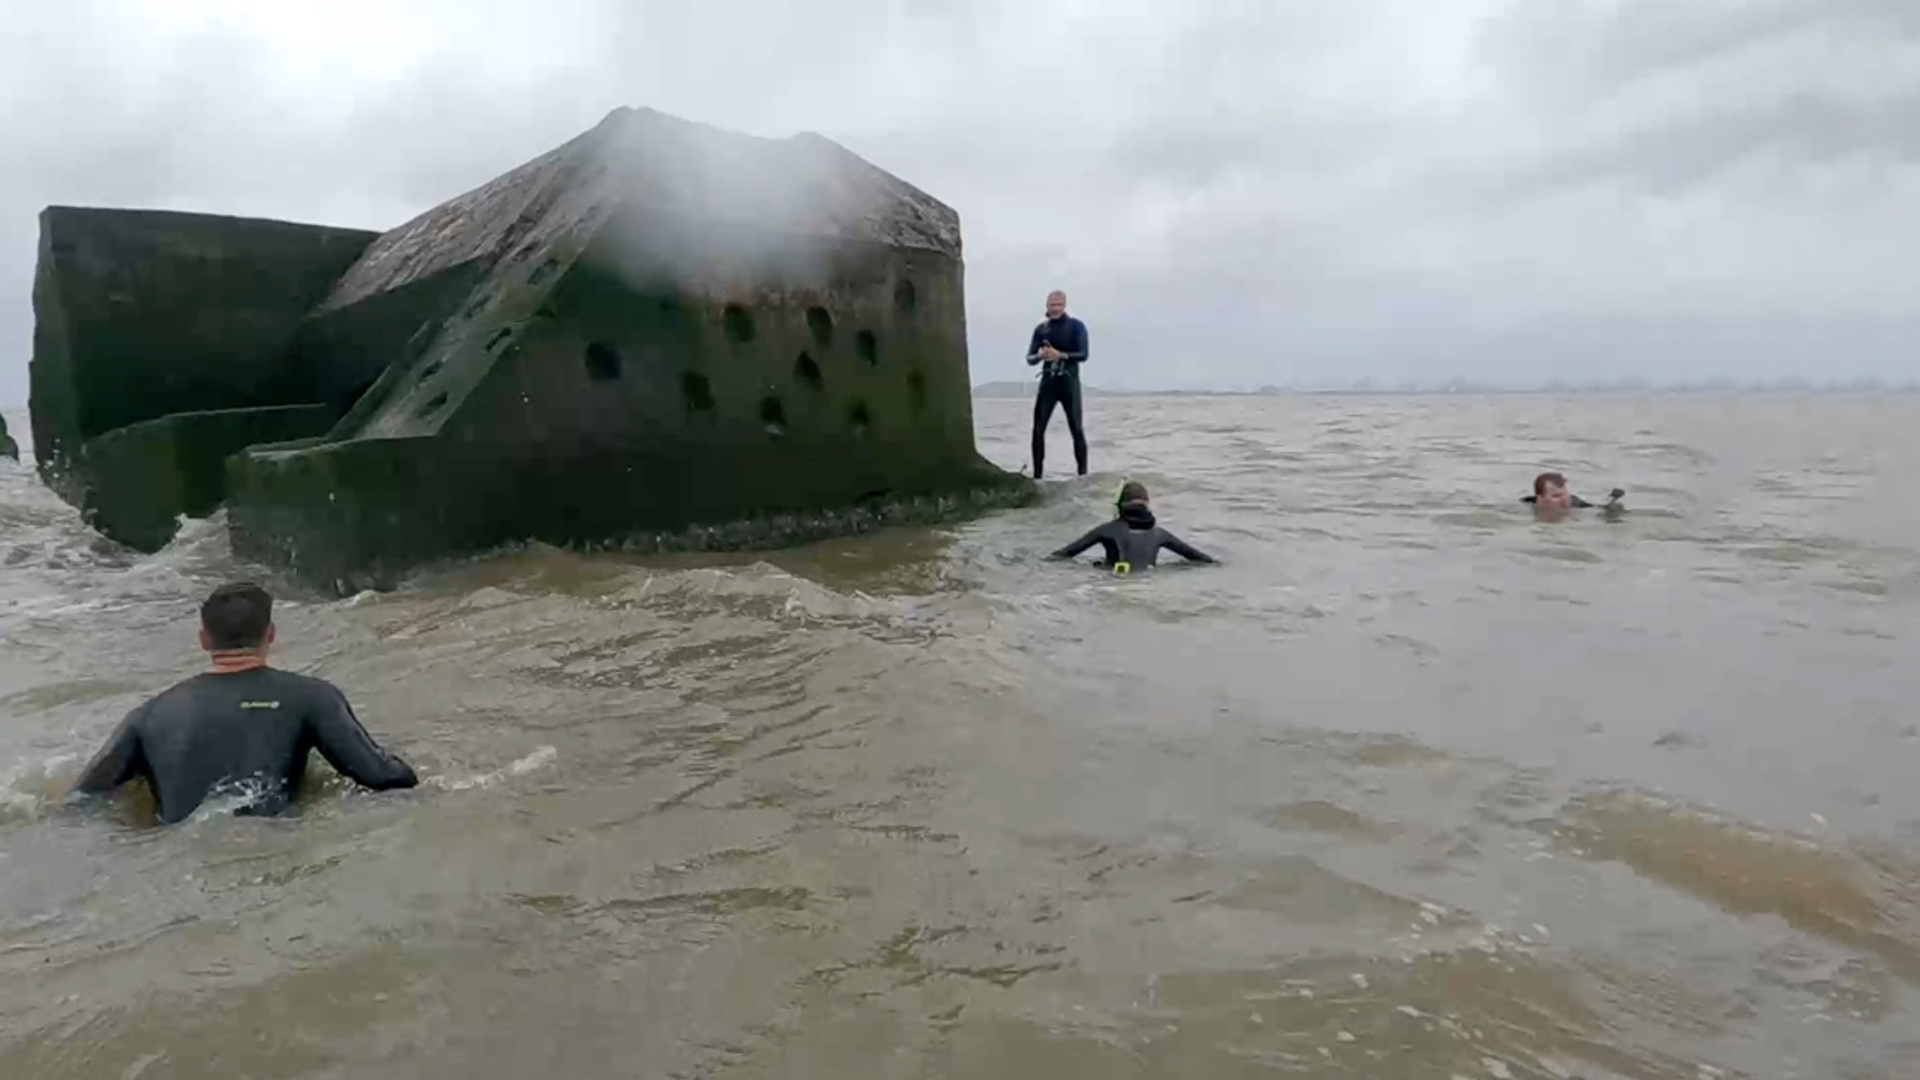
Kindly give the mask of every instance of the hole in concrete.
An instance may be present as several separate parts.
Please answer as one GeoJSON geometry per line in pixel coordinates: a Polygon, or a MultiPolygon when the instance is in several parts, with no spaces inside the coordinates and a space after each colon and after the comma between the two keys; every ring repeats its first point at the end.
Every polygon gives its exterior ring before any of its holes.
{"type": "Polygon", "coordinates": [[[585,363],[589,378],[595,381],[609,381],[618,379],[623,372],[623,356],[614,344],[596,340],[587,346],[585,352],[585,363]]]}
{"type": "Polygon", "coordinates": [[[913,282],[906,278],[902,278],[897,281],[894,292],[894,298],[896,306],[900,311],[911,313],[917,308],[917,290],[913,282]]]}
{"type": "Polygon", "coordinates": [[[444,367],[444,361],[440,359],[434,359],[421,368],[418,378],[418,382],[425,382],[439,373],[444,367]]]}
{"type": "Polygon", "coordinates": [[[813,391],[821,391],[824,387],[823,375],[819,366],[807,352],[801,352],[794,363],[794,377],[813,391]]]}
{"type": "Polygon", "coordinates": [[[783,404],[778,396],[770,395],[761,400],[759,412],[761,421],[768,434],[776,437],[783,436],[788,429],[783,404]]]}
{"type": "Polygon", "coordinates": [[[558,320],[558,315],[556,309],[549,305],[541,305],[534,313],[534,318],[548,320],[558,320]]]}
{"type": "Polygon", "coordinates": [[[448,393],[443,392],[436,395],[419,408],[416,413],[417,417],[423,419],[438,411],[447,404],[449,397],[448,393]]]}
{"type": "Polygon", "coordinates": [[[511,337],[513,332],[511,328],[500,328],[486,341],[485,350],[492,353],[502,344],[511,337]]]}
{"type": "Polygon", "coordinates": [[[862,329],[856,336],[856,351],[859,357],[870,366],[877,366],[879,360],[878,356],[877,339],[873,331],[862,329]]]}
{"type": "Polygon", "coordinates": [[[537,286],[541,284],[550,277],[560,267],[557,259],[550,258],[537,265],[529,275],[529,284],[537,286]]]}
{"type": "Polygon", "coordinates": [[[806,319],[810,334],[815,342],[823,348],[830,347],[833,339],[834,322],[832,316],[823,306],[813,306],[807,310],[806,319]]]}
{"type": "Polygon", "coordinates": [[[681,378],[682,395],[685,406],[689,412],[711,412],[715,406],[709,379],[703,374],[696,372],[684,372],[681,378]]]}
{"type": "Polygon", "coordinates": [[[755,336],[755,327],[752,315],[741,305],[727,305],[723,312],[723,324],[727,337],[736,344],[744,344],[751,341],[755,336]]]}
{"type": "Polygon", "coordinates": [[[855,400],[848,408],[847,417],[849,426],[856,437],[865,437],[869,432],[871,425],[871,416],[869,408],[864,400],[855,400]]]}
{"type": "Polygon", "coordinates": [[[927,397],[927,384],[924,374],[918,370],[913,370],[908,376],[907,385],[910,405],[915,413],[923,411],[926,405],[927,397]]]}

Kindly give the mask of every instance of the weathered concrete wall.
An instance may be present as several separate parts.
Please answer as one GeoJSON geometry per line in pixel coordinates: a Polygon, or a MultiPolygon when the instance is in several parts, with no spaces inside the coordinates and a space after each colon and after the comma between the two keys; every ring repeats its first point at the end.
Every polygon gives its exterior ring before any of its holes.
{"type": "Polygon", "coordinates": [[[34,300],[37,321],[30,379],[33,426],[41,472],[58,491],[79,495],[57,475],[71,465],[82,443],[116,429],[174,413],[312,403],[320,400],[312,369],[302,367],[291,346],[302,322],[377,235],[370,232],[201,214],[54,206],[43,211],[34,300]]]}
{"type": "Polygon", "coordinates": [[[974,451],[958,217],[929,196],[818,137],[763,141],[651,113],[620,110],[586,135],[376,242],[332,295],[343,311],[463,267],[487,267],[457,311],[426,304],[393,366],[319,445],[252,450],[229,462],[234,548],[321,582],[339,582],[519,539],[577,544],[785,514],[787,525],[736,536],[794,536],[818,522],[821,534],[847,525],[825,509],[965,496],[985,502],[1024,499],[1031,485],[988,464],[974,451]]]}
{"type": "Polygon", "coordinates": [[[332,286],[295,341],[295,356],[320,387],[320,398],[343,412],[392,365],[413,366],[433,344],[444,326],[473,304],[485,305],[486,297],[475,293],[495,267],[549,211],[548,200],[566,189],[568,174],[579,158],[579,144],[594,137],[592,131],[443,205],[437,206],[375,239],[332,286]]]}
{"type": "Polygon", "coordinates": [[[180,516],[205,517],[219,508],[225,493],[225,460],[248,446],[324,434],[336,415],[327,406],[303,405],[176,414],[119,428],[85,443],[75,471],[89,478],[79,507],[88,523],[105,536],[139,550],[156,552],[174,537],[180,516]]]}
{"type": "Polygon", "coordinates": [[[464,304],[488,269],[483,263],[464,263],[342,307],[323,309],[303,325],[293,345],[296,361],[317,387],[318,399],[343,415],[390,365],[411,363],[432,340],[439,322],[464,304]]]}

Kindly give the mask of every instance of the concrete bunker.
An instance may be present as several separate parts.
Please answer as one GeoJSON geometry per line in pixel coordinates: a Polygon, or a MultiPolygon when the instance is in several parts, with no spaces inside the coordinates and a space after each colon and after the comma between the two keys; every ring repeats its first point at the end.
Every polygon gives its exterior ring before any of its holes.
{"type": "Polygon", "coordinates": [[[31,412],[43,476],[108,535],[149,550],[166,543],[180,514],[205,514],[225,502],[235,552],[324,587],[381,585],[420,563],[527,539],[567,545],[766,546],[848,531],[876,521],[945,516],[1029,499],[1032,483],[988,464],[974,449],[958,216],[941,202],[816,134],[763,140],[643,110],[618,109],[581,136],[384,234],[206,215],[51,207],[42,216],[31,412]]]}
{"type": "Polygon", "coordinates": [[[761,140],[642,110],[620,110],[569,143],[378,238],[336,284],[320,310],[394,368],[320,439],[250,448],[229,461],[229,516],[236,552],[343,589],[380,584],[422,562],[526,539],[576,546],[620,542],[690,546],[758,546],[854,529],[863,503],[881,490],[897,505],[936,516],[1026,500],[1031,482],[987,464],[974,449],[958,219],[947,206],[819,136],[761,140]],[[408,291],[419,297],[406,320],[395,315],[408,291]],[[427,325],[428,345],[408,349],[427,325]]]}

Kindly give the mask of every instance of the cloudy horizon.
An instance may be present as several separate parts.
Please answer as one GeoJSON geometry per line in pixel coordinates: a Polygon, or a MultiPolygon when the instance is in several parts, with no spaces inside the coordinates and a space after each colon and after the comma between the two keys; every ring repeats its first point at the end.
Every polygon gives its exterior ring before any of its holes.
{"type": "Polygon", "coordinates": [[[1118,388],[1469,380],[1488,382],[1914,377],[1920,314],[1920,261],[1906,250],[1920,231],[1920,6],[1903,0],[1319,0],[1220,0],[1184,8],[1075,1],[836,0],[813,5],[552,0],[538,14],[494,0],[338,1],[308,12],[242,2],[27,1],[0,53],[10,109],[0,128],[12,167],[0,182],[0,405],[26,402],[37,214],[48,203],[162,208],[387,229],[560,143],[626,104],[768,137],[815,130],[954,206],[963,221],[973,381],[1022,377],[1019,355],[1048,288],[1064,287],[1093,334],[1089,382],[1118,388]]]}

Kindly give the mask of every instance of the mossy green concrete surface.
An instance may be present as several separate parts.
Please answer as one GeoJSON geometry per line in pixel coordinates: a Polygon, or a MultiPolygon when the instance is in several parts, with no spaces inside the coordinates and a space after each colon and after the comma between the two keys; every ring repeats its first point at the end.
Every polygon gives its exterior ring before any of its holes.
{"type": "Polygon", "coordinates": [[[951,208],[817,135],[775,140],[738,135],[644,110],[620,110],[571,142],[381,237],[339,281],[316,317],[340,328],[329,349],[387,358],[391,365],[322,441],[251,450],[229,461],[230,521],[236,551],[342,589],[377,583],[422,562],[526,539],[576,546],[627,542],[653,546],[797,539],[903,515],[916,519],[1028,499],[1032,484],[981,459],[973,443],[959,222],[951,208]]]}
{"type": "Polygon", "coordinates": [[[181,413],[122,427],[84,443],[75,472],[88,478],[80,506],[87,522],[103,535],[141,551],[156,551],[172,540],[181,517],[206,517],[220,507],[225,493],[225,460],[245,447],[323,434],[335,419],[333,411],[321,404],[181,413]]]}
{"type": "Polygon", "coordinates": [[[41,212],[39,259],[33,293],[36,327],[30,373],[33,432],[40,472],[56,490],[79,496],[62,478],[85,442],[110,431],[175,413],[316,403],[321,400],[313,370],[303,366],[292,345],[304,320],[377,235],[364,231],[193,213],[52,206],[41,212]]]}
{"type": "Polygon", "coordinates": [[[310,314],[378,233],[275,221],[175,212],[53,206],[43,211],[33,302],[36,314],[30,404],[39,475],[104,534],[138,549],[155,550],[170,541],[181,516],[203,516],[219,505],[224,493],[224,458],[251,443],[322,433],[346,406],[326,407],[318,367],[326,358],[294,347],[310,314]]]}

